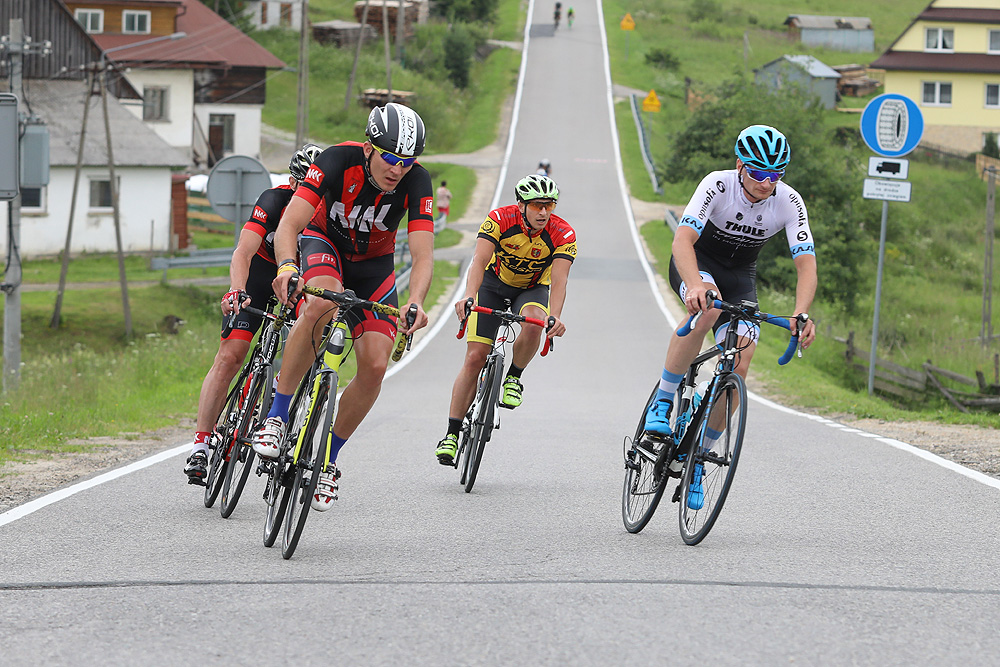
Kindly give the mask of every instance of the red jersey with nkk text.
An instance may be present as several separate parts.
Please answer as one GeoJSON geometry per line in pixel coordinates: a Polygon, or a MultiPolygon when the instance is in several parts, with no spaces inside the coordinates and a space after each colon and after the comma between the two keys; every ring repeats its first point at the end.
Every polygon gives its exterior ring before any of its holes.
{"type": "MultiPolygon", "coordinates": [[[[419,163],[415,163],[393,191],[383,192],[371,184],[365,175],[363,143],[347,142],[326,148],[309,168],[304,181],[294,195],[305,199],[318,211],[307,227],[327,237],[347,261],[357,261],[393,253],[397,229],[404,215],[408,216],[408,231],[433,231],[433,199],[431,176],[419,163]]],[[[377,154],[371,159],[381,159],[377,154]]]]}

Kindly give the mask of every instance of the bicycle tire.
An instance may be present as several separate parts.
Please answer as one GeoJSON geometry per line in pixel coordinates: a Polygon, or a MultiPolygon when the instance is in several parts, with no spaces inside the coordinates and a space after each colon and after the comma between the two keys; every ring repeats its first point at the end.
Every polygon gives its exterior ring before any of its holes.
{"type": "Polygon", "coordinates": [[[246,383],[250,372],[249,365],[245,365],[239,374],[236,381],[232,386],[228,394],[212,436],[214,442],[209,459],[209,467],[206,478],[206,487],[204,493],[204,504],[207,509],[213,507],[222,490],[229,458],[229,450],[232,442],[228,435],[229,429],[227,425],[232,423],[238,413],[241,404],[242,390],[246,383]]]}
{"type": "MultiPolygon", "coordinates": [[[[272,547],[280,533],[290,496],[288,489],[291,485],[294,474],[289,465],[285,443],[289,440],[287,438],[282,442],[279,457],[268,464],[267,480],[263,497],[267,507],[263,535],[264,547],[272,547]]],[[[289,423],[286,433],[297,434],[304,424],[307,412],[308,401],[301,398],[308,384],[302,383],[293,397],[289,413],[289,423]]]]}
{"type": "Polygon", "coordinates": [[[491,356],[487,364],[487,369],[482,388],[482,399],[477,405],[477,409],[473,421],[472,432],[473,436],[470,443],[468,474],[465,483],[465,492],[470,493],[475,483],[484,452],[486,443],[490,440],[494,422],[494,415],[499,398],[502,379],[497,357],[491,356]]]}
{"type": "Polygon", "coordinates": [[[306,423],[302,448],[295,466],[294,479],[285,492],[288,497],[282,543],[282,557],[287,560],[294,554],[311,508],[311,501],[316,489],[319,475],[324,465],[329,441],[328,435],[332,425],[332,417],[335,406],[335,395],[331,401],[330,379],[322,378],[306,423]]]}
{"type": "Polygon", "coordinates": [[[222,518],[229,518],[236,507],[244,489],[255,459],[255,453],[250,443],[250,438],[257,426],[261,423],[269,408],[270,391],[273,378],[273,367],[268,365],[256,374],[251,384],[251,388],[242,405],[233,436],[233,453],[228,464],[221,494],[220,511],[222,518]]]}
{"type": "Polygon", "coordinates": [[[625,460],[625,475],[622,494],[622,518],[626,530],[631,533],[638,533],[647,525],[657,508],[666,487],[668,476],[664,474],[656,475],[656,459],[651,458],[636,448],[637,444],[641,443],[645,429],[645,420],[646,414],[657,393],[657,386],[654,386],[640,416],[631,444],[626,444],[624,452],[625,460]]]}
{"type": "Polygon", "coordinates": [[[460,467],[461,473],[459,483],[463,486],[466,482],[469,469],[469,450],[471,449],[472,433],[472,416],[471,411],[463,421],[459,448],[456,454],[456,467],[460,467]]]}
{"type": "Polygon", "coordinates": [[[692,546],[701,542],[712,529],[724,505],[734,478],[745,432],[747,409],[746,386],[741,376],[731,372],[719,378],[712,389],[712,399],[697,421],[691,428],[697,429],[691,442],[685,462],[679,496],[680,501],[679,520],[681,535],[685,543],[692,546]],[[690,494],[693,478],[698,466],[701,466],[702,501],[699,508],[690,494]],[[713,443],[710,449],[705,447],[705,424],[723,425],[721,437],[713,443]]]}

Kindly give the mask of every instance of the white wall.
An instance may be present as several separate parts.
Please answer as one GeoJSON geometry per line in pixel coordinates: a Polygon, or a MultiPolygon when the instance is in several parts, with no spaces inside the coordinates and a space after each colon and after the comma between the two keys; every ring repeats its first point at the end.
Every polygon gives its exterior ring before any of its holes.
{"type": "MultiPolygon", "coordinates": [[[[120,181],[120,215],[123,249],[127,252],[169,251],[171,172],[168,167],[120,167],[115,169],[120,181]]],[[[22,258],[56,254],[64,250],[73,184],[74,168],[52,166],[44,200],[46,205],[43,213],[32,213],[30,209],[22,211],[21,221],[20,248],[22,258]]],[[[90,252],[114,252],[116,248],[113,212],[109,209],[94,210],[89,208],[90,177],[107,181],[108,169],[85,167],[81,171],[73,229],[71,253],[90,252]]],[[[0,205],[0,220],[6,230],[9,206],[0,205]]],[[[0,237],[0,253],[6,254],[7,234],[0,237]]]]}
{"type": "Polygon", "coordinates": [[[300,0],[267,0],[267,21],[262,23],[261,0],[252,0],[247,3],[247,8],[244,13],[248,16],[255,27],[259,29],[281,28],[280,22],[281,4],[291,4],[291,25],[285,28],[298,31],[300,27],[302,5],[300,0]]]}
{"type": "Polygon", "coordinates": [[[209,126],[209,115],[214,114],[231,114],[235,116],[233,145],[233,150],[221,156],[217,156],[218,159],[234,154],[250,156],[261,160],[261,115],[262,105],[234,104],[196,104],[194,108],[201,127],[205,134],[204,138],[195,136],[195,146],[202,155],[207,154],[204,148],[209,126]]]}
{"type": "MultiPolygon", "coordinates": [[[[126,78],[141,94],[146,86],[163,87],[169,88],[168,99],[169,109],[167,121],[145,121],[146,126],[153,130],[170,145],[180,149],[190,157],[192,148],[194,95],[193,70],[187,69],[170,70],[138,69],[131,68],[127,71],[126,78]]],[[[141,101],[120,100],[141,121],[143,116],[143,109],[141,101]]]]}

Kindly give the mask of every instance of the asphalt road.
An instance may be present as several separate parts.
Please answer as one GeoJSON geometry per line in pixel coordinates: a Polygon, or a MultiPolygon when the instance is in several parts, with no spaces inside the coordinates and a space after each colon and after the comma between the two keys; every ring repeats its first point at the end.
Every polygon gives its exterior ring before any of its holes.
{"type": "Polygon", "coordinates": [[[526,664],[831,665],[995,664],[999,602],[996,521],[999,490],[876,437],[753,401],[739,474],[720,522],[701,546],[685,547],[678,536],[676,507],[665,501],[643,534],[627,535],[620,521],[621,439],[632,431],[649,388],[657,378],[670,326],[654,297],[635,246],[616,164],[597,6],[576,4],[576,25],[552,35],[550,4],[535,7],[523,96],[513,126],[515,139],[501,190],[505,204],[515,180],[548,156],[562,190],[559,211],[579,232],[580,257],[573,267],[565,319],[570,329],[550,357],[535,360],[525,373],[525,404],[504,417],[486,454],[474,493],[464,494],[455,471],[438,465],[432,451],[445,429],[450,388],[464,349],[451,319],[385,385],[374,410],[341,455],[341,499],[328,514],[312,513],[293,560],[261,545],[263,506],[256,478],[230,520],[202,507],[200,489],[183,483],[180,455],[91,488],[0,527],[0,665],[73,664],[405,664],[464,665],[526,664]]]}

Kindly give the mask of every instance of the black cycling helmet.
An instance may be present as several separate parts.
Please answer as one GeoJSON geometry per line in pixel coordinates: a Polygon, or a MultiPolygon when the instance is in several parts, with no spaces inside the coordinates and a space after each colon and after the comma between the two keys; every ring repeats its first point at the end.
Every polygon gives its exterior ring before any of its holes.
{"type": "Polygon", "coordinates": [[[771,126],[763,125],[753,125],[744,129],[739,135],[735,145],[735,155],[747,166],[751,168],[772,171],[784,171],[790,159],[790,150],[786,137],[779,131],[771,126]]]}
{"type": "Polygon", "coordinates": [[[421,155],[425,147],[425,129],[423,121],[413,109],[397,103],[388,103],[383,107],[374,107],[370,113],[366,129],[366,136],[373,145],[383,150],[401,157],[415,157],[421,155]]]}
{"type": "Polygon", "coordinates": [[[323,150],[320,146],[310,143],[304,145],[292,155],[289,165],[289,171],[291,175],[296,181],[301,182],[305,180],[309,167],[315,160],[323,150]]]}
{"type": "Polygon", "coordinates": [[[559,191],[555,181],[548,176],[536,174],[530,174],[521,179],[515,186],[515,194],[518,202],[525,202],[540,199],[550,199],[554,201],[558,201],[559,191]]]}

